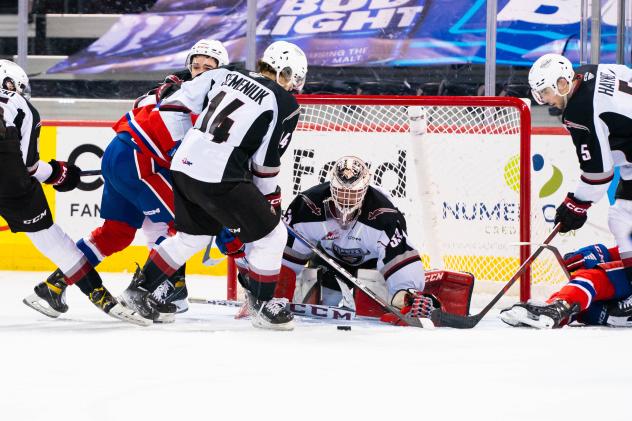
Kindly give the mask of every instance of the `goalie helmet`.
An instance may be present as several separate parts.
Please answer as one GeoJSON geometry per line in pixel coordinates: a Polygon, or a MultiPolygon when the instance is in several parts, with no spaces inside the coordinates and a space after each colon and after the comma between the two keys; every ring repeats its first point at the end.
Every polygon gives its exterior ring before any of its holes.
{"type": "Polygon", "coordinates": [[[264,52],[261,61],[271,66],[277,73],[277,83],[280,74],[292,81],[292,89],[300,92],[304,85],[308,66],[305,54],[302,49],[294,44],[284,41],[278,41],[269,45],[264,52]]]}
{"type": "Polygon", "coordinates": [[[25,98],[30,99],[31,90],[28,77],[22,68],[14,62],[7,60],[0,60],[0,78],[1,88],[6,90],[15,91],[24,96],[25,98]]]}
{"type": "Polygon", "coordinates": [[[216,40],[212,40],[202,39],[197,42],[190,50],[187,56],[185,64],[187,68],[191,72],[191,65],[193,57],[197,55],[201,55],[211,57],[217,60],[218,66],[224,66],[229,64],[228,52],[221,42],[216,40]]]}
{"type": "Polygon", "coordinates": [[[347,226],[352,222],[356,220],[359,215],[362,204],[370,183],[370,173],[368,167],[361,159],[354,156],[345,156],[336,161],[330,173],[330,189],[335,210],[334,215],[343,227],[347,226]]]}
{"type": "Polygon", "coordinates": [[[557,85],[558,79],[564,79],[571,84],[575,74],[570,61],[564,56],[557,54],[545,54],[536,60],[529,71],[528,79],[534,99],[540,104],[544,104],[541,93],[547,88],[552,88],[554,95],[565,96],[569,93],[561,94],[558,89],[557,85]]]}

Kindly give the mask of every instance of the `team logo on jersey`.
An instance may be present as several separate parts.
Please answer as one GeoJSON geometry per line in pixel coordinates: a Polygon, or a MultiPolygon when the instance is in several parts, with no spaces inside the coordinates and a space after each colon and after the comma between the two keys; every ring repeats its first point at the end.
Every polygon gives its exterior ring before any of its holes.
{"type": "Polygon", "coordinates": [[[322,212],[319,206],[318,206],[306,196],[302,194],[301,193],[301,197],[306,205],[314,215],[318,216],[322,216],[322,212]]]}
{"type": "Polygon", "coordinates": [[[368,220],[375,220],[379,215],[387,213],[397,213],[397,209],[387,208],[379,208],[372,211],[370,211],[368,215],[368,220]]]}
{"type": "Polygon", "coordinates": [[[321,239],[323,240],[327,240],[332,241],[337,239],[341,237],[340,236],[337,230],[333,230],[335,231],[330,231],[321,239]]]}
{"type": "Polygon", "coordinates": [[[371,254],[367,251],[365,251],[360,248],[342,248],[333,243],[332,247],[332,251],[336,258],[352,265],[356,265],[360,264],[363,260],[365,256],[371,254]]]}
{"type": "Polygon", "coordinates": [[[584,81],[588,81],[594,78],[594,75],[592,73],[588,72],[587,71],[584,75],[583,79],[584,81]]]}
{"type": "Polygon", "coordinates": [[[568,128],[572,128],[586,131],[590,133],[590,129],[587,127],[583,125],[576,123],[570,121],[566,119],[564,119],[563,122],[564,126],[565,126],[568,128]]]}

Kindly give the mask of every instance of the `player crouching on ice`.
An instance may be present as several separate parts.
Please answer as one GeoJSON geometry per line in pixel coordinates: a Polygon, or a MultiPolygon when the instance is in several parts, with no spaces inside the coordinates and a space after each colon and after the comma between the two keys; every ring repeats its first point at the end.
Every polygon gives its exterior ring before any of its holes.
{"type": "Polygon", "coordinates": [[[571,275],[570,281],[543,303],[528,302],[516,304],[500,313],[501,320],[514,327],[527,326],[544,329],[559,328],[574,321],[588,325],[602,325],[618,327],[632,327],[632,287],[624,269],[617,247],[609,249],[600,244],[594,244],[565,255],[565,264],[571,275]]]}
{"type": "MultiPolygon", "coordinates": [[[[294,199],[285,213],[284,220],[291,228],[325,253],[350,273],[359,278],[369,289],[406,314],[415,317],[429,317],[430,312],[440,305],[437,297],[444,298],[450,308],[445,310],[466,315],[473,284],[473,277],[468,274],[439,271],[431,272],[426,277],[418,251],[409,243],[405,219],[386,194],[370,185],[371,175],[365,162],[355,156],[345,156],[336,161],[330,173],[330,181],[313,187],[301,193],[294,199]],[[445,289],[448,281],[452,287],[445,289]]],[[[358,315],[381,317],[383,321],[397,324],[399,319],[391,314],[385,314],[384,310],[366,294],[356,289],[352,298],[350,289],[354,286],[335,272],[325,261],[314,254],[312,249],[290,234],[285,250],[280,280],[274,296],[288,298],[295,303],[319,304],[354,308],[358,315]]]]}

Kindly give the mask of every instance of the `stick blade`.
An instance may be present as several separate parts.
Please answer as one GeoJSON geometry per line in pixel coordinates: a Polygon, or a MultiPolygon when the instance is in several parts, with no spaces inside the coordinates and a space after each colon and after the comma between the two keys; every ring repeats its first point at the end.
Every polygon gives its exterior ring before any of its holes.
{"type": "Polygon", "coordinates": [[[445,312],[438,309],[431,312],[431,317],[430,317],[435,326],[442,327],[450,327],[460,329],[471,329],[477,325],[481,318],[478,316],[462,316],[445,312]]]}

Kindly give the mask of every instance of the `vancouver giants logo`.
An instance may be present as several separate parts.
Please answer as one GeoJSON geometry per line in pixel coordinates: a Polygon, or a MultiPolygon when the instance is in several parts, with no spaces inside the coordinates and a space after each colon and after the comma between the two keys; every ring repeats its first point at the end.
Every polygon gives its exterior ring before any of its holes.
{"type": "Polygon", "coordinates": [[[347,249],[336,245],[337,244],[332,244],[332,251],[335,257],[342,261],[352,265],[358,265],[363,262],[364,257],[370,253],[366,252],[360,248],[351,248],[347,249]]]}

